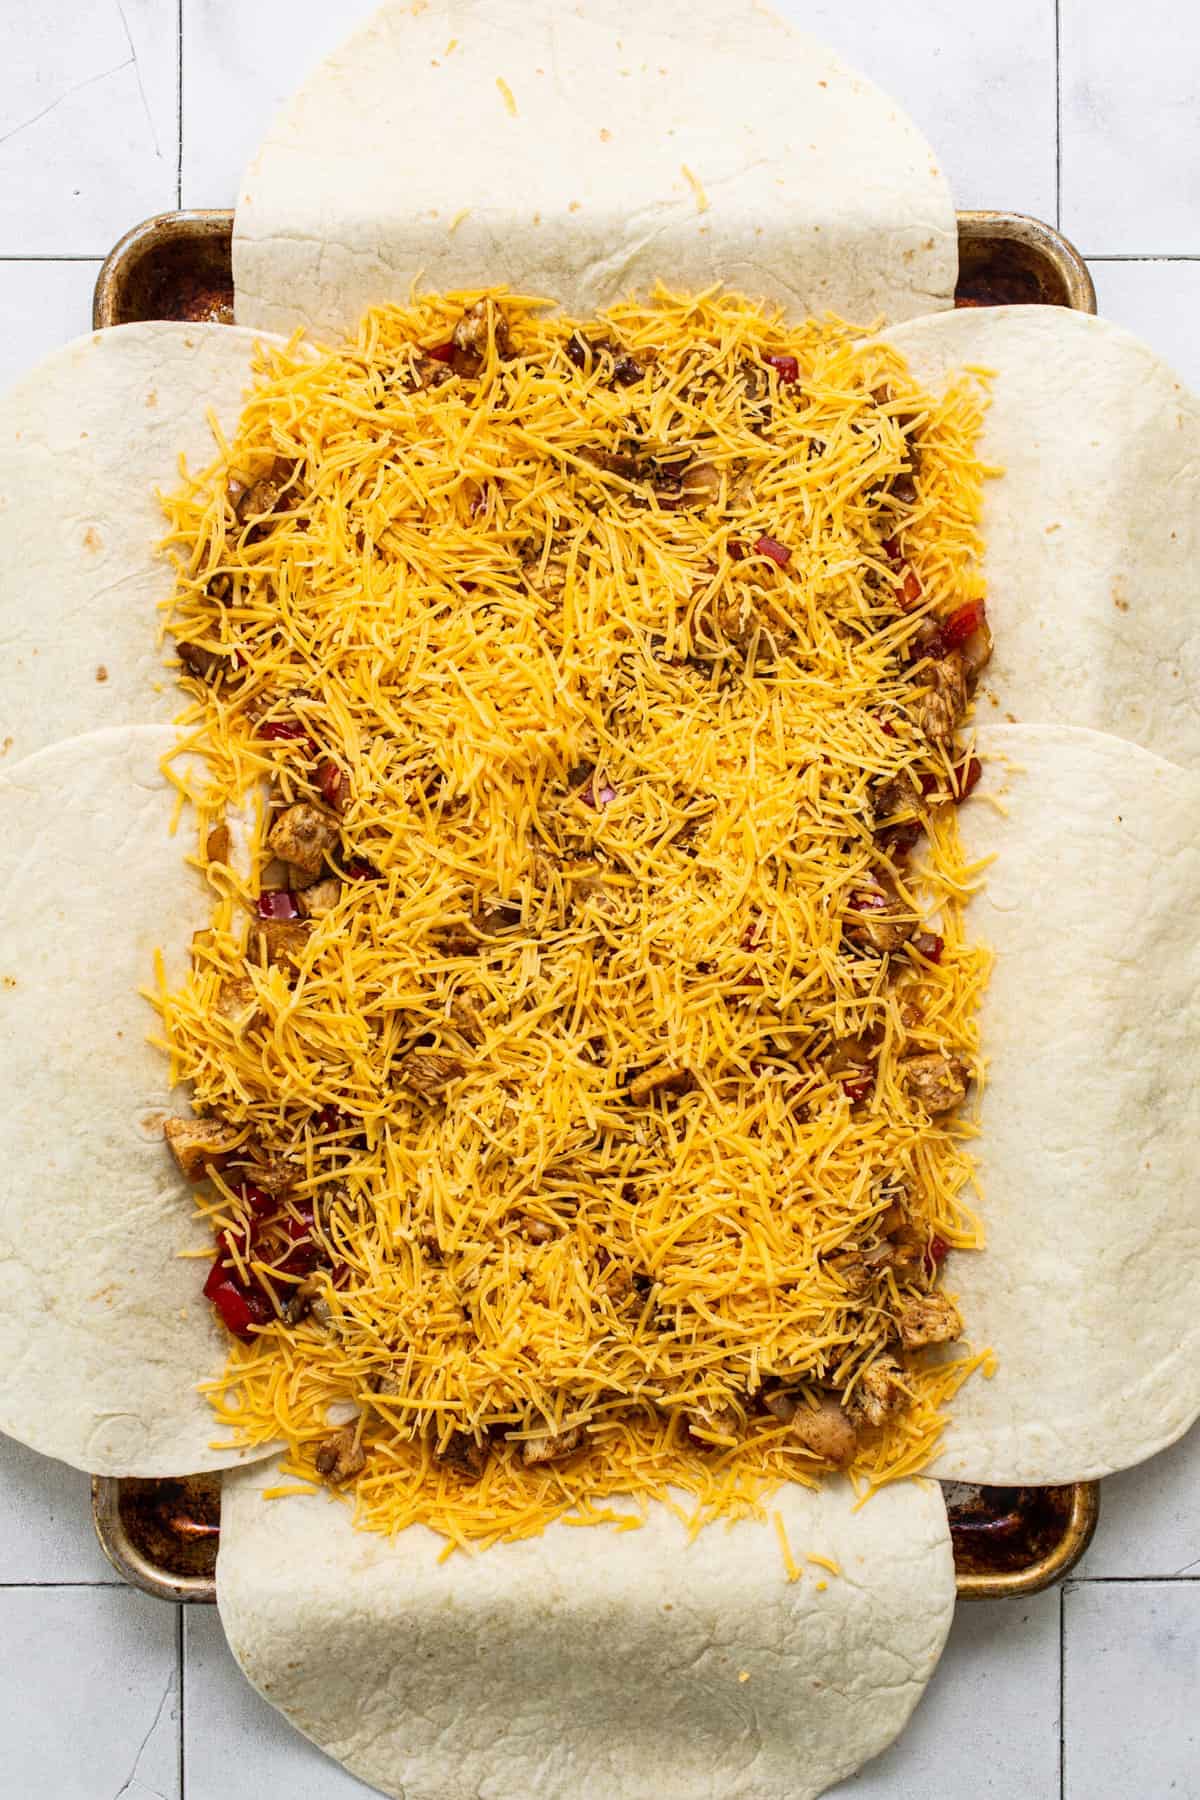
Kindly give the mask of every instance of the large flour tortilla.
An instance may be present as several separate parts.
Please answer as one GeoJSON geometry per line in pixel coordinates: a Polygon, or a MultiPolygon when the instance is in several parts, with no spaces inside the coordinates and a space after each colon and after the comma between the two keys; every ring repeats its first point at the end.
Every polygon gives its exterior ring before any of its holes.
{"type": "Polygon", "coordinates": [[[750,0],[586,1],[575,6],[533,0],[423,0],[388,5],[311,76],[274,122],[242,185],[233,242],[237,316],[242,324],[288,330],[300,323],[325,336],[353,326],[368,303],[405,299],[414,280],[432,291],[505,282],[583,314],[660,281],[697,291],[714,283],[784,302],[796,318],[831,308],[858,319],[905,318],[950,305],[957,268],[956,220],[946,183],[926,142],[894,104],[830,53],[750,0]]]}
{"type": "Polygon", "coordinates": [[[261,1499],[262,1473],[249,1471],[225,1480],[217,1580],[219,1612],[231,1646],[251,1683],[298,1728],[364,1780],[403,1800],[641,1800],[809,1800],[885,1747],[903,1727],[938,1661],[955,1604],[953,1564],[944,1504],[934,1483],[904,1483],[888,1489],[855,1514],[845,1483],[783,1491],[777,1499],[796,1558],[818,1551],[842,1564],[840,1578],[807,1564],[801,1582],[788,1585],[774,1528],[753,1522],[706,1530],[693,1544],[667,1508],[654,1507],[644,1528],[620,1534],[555,1524],[541,1537],[437,1564],[441,1540],[415,1526],[391,1542],[352,1530],[350,1509],[322,1496],[271,1502],[261,1499]]]}
{"type": "Polygon", "coordinates": [[[210,1449],[217,1425],[194,1383],[223,1367],[227,1342],[200,1293],[205,1263],[178,1259],[181,1248],[211,1246],[162,1140],[161,1119],[171,1109],[166,1059],[144,1041],[155,1017],[136,989],[152,978],[153,949],[186,948],[191,931],[205,922],[209,905],[200,878],[182,862],[188,839],[167,837],[172,795],[157,766],[175,735],[168,726],[108,729],[43,750],[0,775],[0,1063],[5,1073],[5,1103],[0,1115],[0,1248],[5,1293],[0,1315],[0,1429],[47,1454],[99,1474],[173,1475],[226,1466],[244,1457],[210,1449]]]}
{"type": "Polygon", "coordinates": [[[249,380],[254,334],[220,326],[153,323],[116,328],[79,339],[45,359],[0,400],[0,744],[11,762],[60,739],[99,728],[169,718],[179,701],[156,644],[157,605],[171,590],[171,569],[154,551],[166,527],[153,488],[175,486],[181,452],[193,468],[203,467],[216,452],[205,412],[211,407],[226,430],[234,427],[249,380]]]}
{"type": "Polygon", "coordinates": [[[962,833],[974,855],[997,854],[985,890],[971,905],[971,931],[996,949],[996,965],[982,1011],[983,1042],[990,1060],[978,1148],[988,1249],[951,1259],[947,1281],[959,1292],[972,1341],[994,1346],[999,1366],[993,1380],[970,1379],[955,1401],[937,1474],[990,1483],[1049,1483],[1097,1477],[1139,1462],[1178,1438],[1200,1411],[1200,1090],[1196,1082],[1200,1029],[1200,779],[1118,739],[1060,727],[999,727],[981,733],[985,757],[1006,757],[1025,772],[1009,774],[992,760],[980,794],[1006,792],[1007,818],[979,798],[961,812],[962,833]]]}
{"type": "Polygon", "coordinates": [[[1149,346],[1107,321],[1057,308],[1036,306],[962,312],[904,324],[885,335],[905,355],[919,381],[937,388],[963,365],[983,364],[996,371],[980,454],[1006,471],[984,491],[985,565],[997,650],[986,680],[1000,711],[1021,721],[1079,725],[1121,736],[1188,767],[1200,766],[1200,622],[1195,605],[1200,564],[1200,404],[1149,346]]]}

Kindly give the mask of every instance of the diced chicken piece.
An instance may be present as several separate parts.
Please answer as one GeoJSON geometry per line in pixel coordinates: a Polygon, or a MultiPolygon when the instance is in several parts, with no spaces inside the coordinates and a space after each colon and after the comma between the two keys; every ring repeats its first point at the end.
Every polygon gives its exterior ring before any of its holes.
{"type": "Polygon", "coordinates": [[[185,672],[197,680],[211,685],[218,679],[224,667],[224,659],[219,655],[185,639],[177,639],[175,645],[176,653],[185,672]]]}
{"type": "MultiPolygon", "coordinates": [[[[298,497],[294,488],[289,486],[295,473],[294,466],[280,458],[269,472],[256,479],[235,502],[236,517],[243,523],[278,511],[282,501],[284,508],[290,508],[298,497]]],[[[232,482],[226,493],[231,492],[232,482]]]]}
{"type": "Polygon", "coordinates": [[[205,854],[207,862],[228,865],[230,856],[231,836],[228,824],[220,823],[212,828],[207,835],[205,847],[205,854]]]}
{"type": "Polygon", "coordinates": [[[653,1066],[634,1077],[628,1088],[629,1099],[635,1104],[645,1104],[656,1092],[677,1095],[689,1091],[693,1084],[692,1071],[667,1062],[662,1062],[653,1066]]]}
{"type": "Polygon", "coordinates": [[[464,1074],[464,1064],[456,1057],[439,1052],[413,1051],[406,1057],[400,1067],[400,1079],[424,1099],[439,1099],[451,1083],[464,1074]]]}
{"type": "Polygon", "coordinates": [[[795,1391],[784,1388],[776,1388],[763,1393],[762,1402],[766,1410],[782,1424],[790,1424],[796,1413],[800,1397],[795,1391]]]}
{"type": "Polygon", "coordinates": [[[249,940],[252,954],[258,940],[262,940],[268,965],[294,970],[298,967],[311,929],[308,923],[302,920],[273,920],[254,919],[249,940]]]}
{"type": "Polygon", "coordinates": [[[845,923],[845,933],[852,942],[865,946],[881,954],[886,954],[900,949],[915,933],[918,923],[914,915],[905,916],[905,908],[897,895],[879,883],[871,883],[855,890],[851,895],[845,923]]]}
{"type": "Polygon", "coordinates": [[[897,1324],[901,1341],[905,1349],[910,1350],[953,1342],[962,1335],[963,1321],[955,1305],[943,1295],[935,1292],[927,1295],[915,1294],[905,1296],[897,1317],[897,1324]]]}
{"type": "Polygon", "coordinates": [[[900,817],[910,817],[919,811],[922,795],[918,784],[909,770],[902,770],[880,782],[874,790],[872,802],[874,818],[877,824],[900,817]]]}
{"type": "Polygon", "coordinates": [[[452,1468],[461,1476],[472,1481],[478,1481],[485,1472],[488,1454],[486,1446],[480,1443],[469,1433],[454,1429],[444,1447],[434,1451],[435,1460],[452,1468]]]}
{"type": "Polygon", "coordinates": [[[204,1176],[207,1165],[228,1155],[242,1143],[243,1128],[214,1119],[169,1117],[163,1121],[164,1137],[181,1171],[188,1180],[198,1180],[204,1176]]]}
{"type": "Polygon", "coordinates": [[[415,389],[425,391],[439,387],[452,378],[454,372],[449,364],[438,359],[421,355],[414,357],[412,380],[415,389]]]}
{"type": "Polygon", "coordinates": [[[545,1220],[528,1214],[519,1215],[520,1223],[519,1229],[529,1242],[536,1244],[545,1244],[551,1242],[559,1235],[554,1226],[545,1220]]]}
{"type": "Polygon", "coordinates": [[[325,1294],[325,1282],[320,1275],[309,1275],[293,1291],[283,1306],[283,1313],[286,1323],[293,1324],[309,1319],[323,1329],[328,1329],[333,1322],[333,1311],[325,1294]]]}
{"type": "Polygon", "coordinates": [[[326,871],[319,869],[315,871],[304,869],[293,863],[284,863],[285,877],[283,884],[297,899],[300,892],[319,883],[326,871]]]}
{"type": "Polygon", "coordinates": [[[847,1402],[852,1416],[860,1418],[872,1426],[880,1426],[892,1414],[904,1408],[910,1400],[901,1369],[892,1357],[885,1355],[866,1367],[847,1402]]]}
{"type": "Polygon", "coordinates": [[[469,1042],[476,1043],[482,1039],[486,1029],[482,1004],[470,995],[460,992],[451,997],[449,1012],[450,1024],[469,1042]]]}
{"type": "Polygon", "coordinates": [[[217,1014],[227,1022],[235,1033],[251,1030],[263,1018],[253,981],[247,976],[225,977],[220,983],[214,1009],[217,1014]]]}
{"type": "Polygon", "coordinates": [[[303,1165],[293,1162],[283,1155],[268,1156],[260,1151],[258,1156],[246,1166],[246,1177],[253,1185],[274,1196],[280,1196],[287,1193],[303,1175],[303,1165]]]}
{"type": "Polygon", "coordinates": [[[900,1065],[901,1082],[906,1092],[932,1116],[949,1111],[964,1100],[971,1075],[966,1064],[957,1056],[929,1053],[904,1059],[900,1065]]]}
{"type": "Polygon", "coordinates": [[[289,806],[277,815],[268,834],[267,843],[271,851],[283,860],[313,874],[319,873],[323,866],[325,854],[338,843],[340,830],[336,817],[324,809],[304,800],[289,806]]]}
{"type": "Polygon", "coordinates": [[[324,917],[337,905],[341,891],[341,883],[335,876],[328,876],[296,891],[296,902],[302,915],[307,919],[324,917]]]}
{"type": "Polygon", "coordinates": [[[699,459],[688,464],[681,475],[680,500],[684,506],[699,508],[718,504],[720,499],[723,479],[721,470],[716,464],[704,459],[699,459]]]}
{"type": "Polygon", "coordinates": [[[521,1454],[524,1465],[529,1467],[542,1465],[564,1459],[575,1451],[584,1443],[586,1436],[585,1426],[579,1425],[559,1433],[548,1433],[525,1439],[521,1444],[521,1454]]]}
{"type": "Polygon", "coordinates": [[[706,1402],[697,1402],[686,1408],[683,1415],[685,1425],[689,1438],[694,1442],[703,1446],[722,1447],[720,1440],[738,1439],[741,1427],[738,1413],[732,1406],[725,1404],[719,1405],[706,1402]]]}
{"type": "Polygon", "coordinates": [[[932,663],[928,676],[930,687],[921,705],[919,720],[922,731],[931,742],[942,744],[950,741],[966,709],[967,699],[966,671],[962,656],[956,650],[932,663]]]}
{"type": "Polygon", "coordinates": [[[314,1462],[317,1472],[332,1484],[340,1484],[357,1475],[366,1466],[366,1456],[357,1440],[356,1428],[351,1422],[322,1441],[316,1448],[314,1462]]]}
{"type": "Polygon", "coordinates": [[[463,313],[455,327],[452,336],[453,346],[452,367],[457,374],[472,377],[480,372],[486,358],[490,333],[494,340],[497,355],[503,359],[512,353],[507,322],[502,311],[493,301],[485,299],[476,302],[463,313]]]}
{"type": "Polygon", "coordinates": [[[838,1469],[845,1469],[853,1460],[858,1448],[857,1435],[853,1424],[841,1405],[831,1397],[823,1397],[815,1408],[803,1403],[797,1407],[791,1421],[792,1436],[807,1451],[838,1469]]]}

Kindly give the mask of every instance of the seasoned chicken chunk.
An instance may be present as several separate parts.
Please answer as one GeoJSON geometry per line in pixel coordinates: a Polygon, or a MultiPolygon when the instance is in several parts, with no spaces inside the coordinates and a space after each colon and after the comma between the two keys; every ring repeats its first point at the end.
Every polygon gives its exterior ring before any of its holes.
{"type": "Polygon", "coordinates": [[[962,656],[955,650],[932,664],[929,674],[930,687],[921,705],[919,717],[920,726],[926,737],[935,743],[946,743],[951,739],[966,709],[967,699],[966,669],[962,656]]]}
{"type": "Polygon", "coordinates": [[[469,1433],[454,1429],[444,1446],[434,1452],[435,1460],[452,1468],[461,1476],[472,1481],[480,1480],[486,1468],[488,1455],[486,1446],[480,1443],[469,1433]]]}
{"type": "Polygon", "coordinates": [[[661,1062],[636,1075],[629,1084],[628,1093],[630,1100],[635,1104],[643,1104],[656,1093],[683,1094],[693,1086],[693,1078],[690,1071],[667,1062],[661,1062]]]}
{"type": "Polygon", "coordinates": [[[271,920],[257,919],[253,922],[250,938],[251,955],[260,939],[265,949],[265,958],[268,965],[294,970],[298,967],[310,930],[309,924],[302,920],[271,920]]]}
{"type": "Polygon", "coordinates": [[[803,1448],[835,1468],[843,1469],[853,1461],[858,1447],[856,1429],[840,1404],[831,1397],[823,1397],[814,1408],[802,1402],[796,1409],[791,1420],[791,1434],[803,1448]]]}
{"type": "Polygon", "coordinates": [[[579,1448],[585,1440],[586,1434],[585,1428],[580,1425],[559,1433],[548,1433],[525,1439],[521,1444],[521,1454],[524,1465],[528,1467],[542,1465],[563,1459],[579,1448]]]}
{"type": "Polygon", "coordinates": [[[895,893],[881,883],[873,882],[855,889],[851,895],[845,923],[846,936],[853,942],[885,955],[899,949],[915,934],[918,921],[895,893]]]}
{"type": "Polygon", "coordinates": [[[328,914],[337,904],[341,891],[341,884],[335,876],[328,876],[296,892],[296,903],[305,919],[319,918],[328,914]]]}
{"type": "Polygon", "coordinates": [[[683,1412],[684,1422],[689,1438],[702,1446],[720,1447],[719,1440],[737,1439],[741,1426],[737,1411],[729,1404],[720,1405],[709,1402],[693,1402],[683,1412]]]}
{"type": "Polygon", "coordinates": [[[971,1075],[966,1064],[957,1056],[928,1053],[904,1059],[899,1066],[902,1085],[909,1095],[931,1115],[937,1115],[953,1109],[964,1099],[971,1075]]]}
{"type": "Polygon", "coordinates": [[[453,348],[452,365],[455,372],[470,378],[481,372],[486,356],[490,329],[498,356],[504,358],[512,353],[506,318],[500,308],[491,299],[481,299],[464,311],[452,333],[453,348]]]}
{"type": "Polygon", "coordinates": [[[340,833],[337,819],[326,810],[306,801],[300,801],[289,806],[277,815],[267,837],[267,844],[273,854],[309,873],[316,874],[322,869],[326,852],[337,844],[340,833]]]}
{"type": "Polygon", "coordinates": [[[361,1472],[366,1463],[366,1456],[356,1438],[356,1427],[350,1422],[318,1444],[314,1457],[314,1463],[318,1473],[332,1484],[341,1484],[361,1472]]]}
{"type": "Polygon", "coordinates": [[[400,1077],[404,1084],[417,1092],[421,1097],[429,1099],[439,1098],[450,1084],[464,1074],[464,1065],[458,1058],[438,1052],[415,1051],[409,1054],[400,1066],[400,1077]]]}
{"type": "Polygon", "coordinates": [[[893,1357],[884,1355],[868,1366],[863,1372],[847,1404],[851,1416],[860,1418],[872,1426],[881,1426],[891,1414],[900,1410],[908,1403],[910,1397],[904,1383],[903,1373],[893,1357]]]}
{"type": "Polygon", "coordinates": [[[956,1341],[963,1333],[963,1321],[955,1305],[941,1293],[906,1295],[896,1319],[900,1338],[905,1349],[912,1350],[956,1341]]]}
{"type": "Polygon", "coordinates": [[[242,1127],[212,1119],[169,1117],[163,1123],[164,1137],[181,1171],[188,1180],[198,1180],[203,1176],[207,1165],[227,1155],[241,1144],[243,1133],[242,1127]]]}
{"type": "Polygon", "coordinates": [[[261,1021],[262,1015],[253,981],[247,976],[225,977],[220,983],[214,1009],[217,1014],[227,1022],[235,1033],[245,1032],[261,1021]]]}

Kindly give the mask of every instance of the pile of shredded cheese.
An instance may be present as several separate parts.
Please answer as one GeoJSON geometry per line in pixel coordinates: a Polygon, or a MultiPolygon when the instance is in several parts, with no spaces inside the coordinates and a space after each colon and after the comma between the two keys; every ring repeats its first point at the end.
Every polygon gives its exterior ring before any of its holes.
{"type": "Polygon", "coordinates": [[[904,1059],[938,1052],[980,1072],[974,1014],[987,958],[963,939],[962,902],[969,887],[952,804],[965,750],[921,731],[922,632],[979,593],[980,388],[965,379],[936,400],[918,390],[897,354],[835,320],[793,328],[736,295],[659,295],[579,326],[513,295],[485,297],[486,337],[465,374],[446,359],[471,293],[373,310],[343,346],[264,351],[235,438],[165,501],[177,580],[166,623],[191,653],[180,747],[207,759],[199,832],[215,910],[185,985],[159,994],[164,1044],[199,1113],[241,1128],[245,1160],[218,1158],[197,1195],[238,1277],[270,1296],[273,1321],[235,1345],[212,1401],[234,1440],[285,1440],[291,1472],[316,1479],[319,1448],[345,1419],[359,1521],[386,1532],[423,1520],[454,1544],[527,1535],[555,1517],[631,1522],[610,1496],[691,1495],[697,1520],[757,1508],[779,1479],[818,1480],[824,1463],[762,1399],[782,1387],[804,1404],[832,1394],[860,1425],[852,1472],[876,1484],[921,1469],[936,1445],[943,1403],[972,1361],[902,1349],[895,1320],[905,1298],[938,1288],[944,1251],[978,1242],[964,1201],[971,1124],[956,1111],[932,1116],[904,1081],[904,1059]],[[256,912],[260,894],[312,879],[269,862],[268,825],[298,800],[333,818],[332,902],[273,945],[256,912]],[[884,954],[852,928],[857,895],[881,879],[917,935],[884,954]],[[907,770],[922,791],[917,848],[880,826],[880,793],[907,770]],[[902,1398],[875,1427],[860,1411],[865,1375],[895,1366],[902,1398]],[[255,866],[239,873],[221,823],[259,806],[255,866]],[[888,1253],[898,1205],[924,1253],[900,1266],[888,1253]],[[275,485],[266,519],[237,501],[264,477],[275,485]],[[256,1161],[274,1175],[269,1197],[245,1195],[256,1161]]]}

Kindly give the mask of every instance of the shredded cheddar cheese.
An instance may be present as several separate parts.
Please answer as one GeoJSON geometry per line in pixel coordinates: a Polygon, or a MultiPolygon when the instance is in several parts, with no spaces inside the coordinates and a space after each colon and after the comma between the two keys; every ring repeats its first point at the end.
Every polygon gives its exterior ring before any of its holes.
{"type": "MultiPolygon", "coordinates": [[[[581,327],[522,297],[468,294],[373,310],[342,346],[264,351],[235,437],[165,500],[177,584],[167,614],[189,699],[179,747],[203,753],[209,779],[194,796],[215,909],[185,985],[156,995],[174,1075],[238,1141],[210,1157],[199,1204],[214,1228],[228,1304],[259,1308],[211,1391],[218,1419],[239,1443],[286,1442],[290,1475],[344,1484],[365,1527],[389,1532],[423,1520],[456,1547],[531,1534],[555,1516],[631,1529],[640,1518],[605,1499],[690,1496],[690,1521],[757,1511],[780,1480],[815,1481],[832,1460],[874,1485],[927,1465],[949,1395],[973,1365],[912,1349],[905,1320],[948,1315],[937,1284],[943,1255],[979,1241],[965,1201],[971,1122],[916,1083],[914,1058],[980,1075],[974,1010],[988,962],[963,936],[962,902],[972,883],[954,822],[966,764],[960,739],[930,726],[933,627],[982,592],[978,563],[980,389],[965,380],[937,400],[918,391],[898,355],[834,319],[794,328],[737,296],[660,294],[581,327]],[[240,874],[228,830],[258,807],[254,868],[240,874]],[[853,1455],[821,1449],[829,1408],[853,1455]]],[[[800,1574],[775,1514],[789,1579],[800,1574]]]]}

